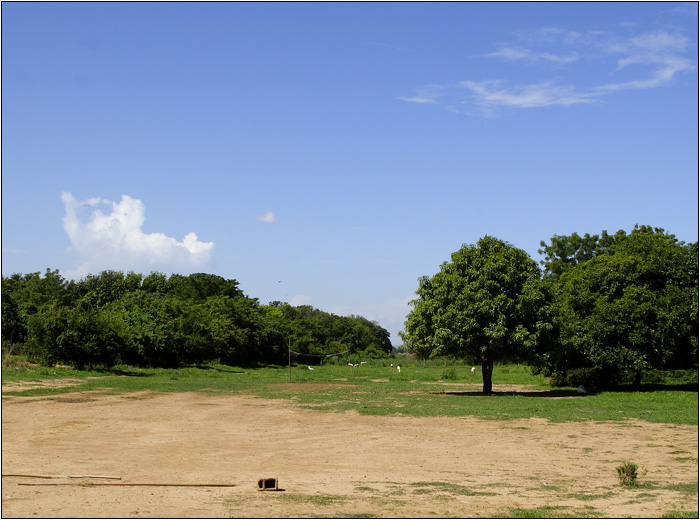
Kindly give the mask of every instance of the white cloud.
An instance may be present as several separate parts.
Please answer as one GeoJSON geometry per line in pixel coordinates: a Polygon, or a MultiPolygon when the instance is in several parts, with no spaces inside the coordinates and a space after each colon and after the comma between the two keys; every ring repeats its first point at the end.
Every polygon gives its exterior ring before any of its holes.
{"type": "Polygon", "coordinates": [[[475,104],[487,106],[511,106],[523,108],[540,107],[555,105],[569,105],[592,102],[594,96],[590,93],[577,92],[573,86],[558,86],[547,82],[538,84],[526,85],[508,88],[501,87],[501,83],[497,81],[485,81],[481,82],[465,81],[459,84],[473,93],[475,97],[475,104]]]}
{"type": "MultiPolygon", "coordinates": [[[[414,96],[405,96],[398,99],[406,102],[435,104],[453,112],[489,114],[498,108],[534,108],[552,106],[568,106],[593,102],[605,96],[629,90],[652,89],[671,84],[680,73],[696,70],[697,64],[688,38],[665,31],[645,32],[626,37],[599,31],[579,33],[553,28],[519,32],[516,43],[502,44],[497,51],[479,56],[479,58],[497,59],[506,63],[527,66],[537,65],[543,80],[529,83],[506,82],[500,79],[469,79],[445,85],[430,84],[416,88],[414,96]],[[623,80],[610,82],[610,76],[620,75],[624,72],[626,76],[623,80]],[[548,69],[557,70],[557,77],[549,76],[548,69]],[[577,70],[577,66],[586,66],[586,71],[577,70]],[[617,60],[614,65],[610,63],[610,56],[617,60]]],[[[504,70],[503,76],[513,77],[513,70],[504,70]]]]}
{"type": "Polygon", "coordinates": [[[273,223],[277,221],[277,219],[274,213],[274,212],[269,211],[262,215],[256,215],[255,218],[258,222],[269,223],[273,223]]]}
{"type": "Polygon", "coordinates": [[[497,52],[486,54],[485,57],[501,58],[507,61],[516,61],[520,60],[531,63],[543,61],[558,64],[565,64],[572,63],[578,60],[579,56],[575,52],[570,54],[562,55],[553,54],[548,52],[538,52],[528,49],[520,47],[510,47],[506,46],[497,52]]]}
{"type": "Polygon", "coordinates": [[[302,294],[298,294],[293,297],[289,303],[293,306],[311,305],[313,298],[310,296],[302,294]]]}
{"type": "Polygon", "coordinates": [[[436,104],[439,98],[442,94],[443,86],[431,84],[422,86],[416,89],[416,95],[409,97],[399,97],[399,99],[403,101],[421,104],[436,104]]]}
{"type": "Polygon", "coordinates": [[[70,239],[73,249],[84,261],[82,265],[72,273],[79,275],[110,269],[143,271],[158,270],[170,271],[185,274],[204,267],[211,261],[214,246],[214,242],[200,242],[196,234],[190,231],[181,242],[162,233],[144,233],[141,229],[145,220],[145,205],[139,200],[124,194],[120,202],[111,202],[105,199],[94,197],[79,203],[70,192],[62,192],[61,197],[64,204],[66,213],[63,219],[64,228],[70,239]],[[106,215],[99,209],[100,205],[109,207],[109,211],[106,215]]]}

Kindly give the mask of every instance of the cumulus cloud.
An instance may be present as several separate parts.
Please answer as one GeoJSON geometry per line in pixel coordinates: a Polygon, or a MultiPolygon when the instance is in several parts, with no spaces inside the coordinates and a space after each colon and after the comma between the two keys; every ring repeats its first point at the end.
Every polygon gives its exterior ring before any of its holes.
{"type": "Polygon", "coordinates": [[[61,196],[66,212],[63,219],[64,229],[68,235],[74,251],[80,255],[85,262],[73,274],[83,275],[87,272],[97,272],[107,269],[133,270],[138,271],[160,270],[184,273],[203,268],[211,261],[214,246],[214,242],[201,242],[195,233],[190,232],[180,241],[161,233],[144,233],[142,227],[145,221],[145,206],[141,200],[124,195],[118,203],[95,197],[80,202],[69,192],[63,192],[61,196]],[[107,214],[100,210],[101,205],[108,208],[107,214]]]}
{"type": "Polygon", "coordinates": [[[476,58],[501,61],[510,67],[503,72],[504,77],[515,78],[513,67],[522,66],[533,68],[541,75],[541,81],[522,83],[491,78],[481,79],[471,78],[444,85],[429,84],[417,87],[413,96],[401,96],[399,100],[415,103],[430,103],[454,112],[490,114],[497,108],[534,108],[552,106],[567,106],[598,101],[605,96],[629,90],[653,89],[671,84],[679,74],[695,70],[697,66],[690,40],[683,35],[666,31],[648,31],[626,36],[598,31],[580,33],[549,28],[521,32],[516,35],[516,42],[501,45],[497,51],[481,55],[476,58]]]}
{"type": "Polygon", "coordinates": [[[255,218],[258,222],[267,223],[273,223],[277,221],[277,219],[274,213],[275,212],[268,211],[270,212],[267,212],[262,215],[256,215],[255,218]]]}

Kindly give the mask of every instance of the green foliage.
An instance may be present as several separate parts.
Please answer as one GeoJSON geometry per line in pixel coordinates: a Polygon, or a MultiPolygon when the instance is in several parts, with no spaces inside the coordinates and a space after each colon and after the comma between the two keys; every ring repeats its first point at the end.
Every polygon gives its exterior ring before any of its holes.
{"type": "Polygon", "coordinates": [[[442,380],[456,380],[457,378],[457,372],[455,368],[449,368],[445,370],[444,370],[441,376],[442,380]]]}
{"type": "Polygon", "coordinates": [[[484,392],[491,391],[491,373],[494,361],[523,361],[548,348],[552,327],[548,315],[549,285],[542,280],[536,263],[523,251],[495,238],[486,236],[475,245],[464,246],[452,255],[451,261],[442,264],[439,272],[430,278],[425,276],[419,279],[418,298],[410,302],[413,307],[407,318],[403,336],[405,348],[423,358],[450,355],[481,363],[485,369],[484,392]]]}
{"type": "Polygon", "coordinates": [[[31,361],[47,364],[63,363],[79,367],[111,366],[122,363],[135,366],[174,367],[217,360],[230,364],[283,363],[287,361],[287,347],[290,341],[301,355],[308,355],[313,365],[334,352],[359,353],[366,358],[380,357],[391,350],[388,332],[377,324],[359,316],[340,317],[306,306],[296,308],[286,304],[260,306],[256,300],[245,296],[238,287],[239,282],[200,272],[187,276],[173,275],[169,278],[155,271],[146,276],[131,272],[105,271],[97,275],[89,275],[77,282],[67,282],[55,271],[48,270],[43,277],[37,273],[2,278],[2,340],[4,350],[24,353],[31,361]]]}
{"type": "Polygon", "coordinates": [[[639,466],[635,463],[630,461],[625,461],[621,466],[616,467],[618,478],[622,486],[634,487],[638,486],[638,472],[639,466]]]}
{"type": "Polygon", "coordinates": [[[661,230],[639,225],[629,235],[618,232],[613,243],[589,259],[570,265],[559,274],[555,281],[556,319],[560,335],[560,348],[552,352],[544,362],[551,372],[582,368],[594,368],[601,377],[603,384],[616,384],[624,370],[635,374],[635,384],[640,385],[642,372],[649,369],[697,367],[698,345],[698,243],[687,245],[661,230]]]}

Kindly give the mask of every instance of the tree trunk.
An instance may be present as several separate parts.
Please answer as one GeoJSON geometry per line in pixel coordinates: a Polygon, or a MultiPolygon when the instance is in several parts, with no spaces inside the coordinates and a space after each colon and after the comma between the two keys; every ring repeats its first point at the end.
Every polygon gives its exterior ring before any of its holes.
{"type": "Polygon", "coordinates": [[[482,356],[482,368],[483,388],[482,392],[485,394],[488,394],[492,392],[492,380],[493,364],[493,360],[486,357],[487,356],[482,356]]]}
{"type": "Polygon", "coordinates": [[[637,390],[641,390],[642,369],[635,369],[633,372],[633,379],[632,383],[633,389],[637,390]]]}

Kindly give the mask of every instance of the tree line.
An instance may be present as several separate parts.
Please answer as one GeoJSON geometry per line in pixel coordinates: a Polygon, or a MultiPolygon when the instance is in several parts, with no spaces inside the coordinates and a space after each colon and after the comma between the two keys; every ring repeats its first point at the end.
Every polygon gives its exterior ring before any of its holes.
{"type": "Polygon", "coordinates": [[[110,270],[88,275],[79,281],[67,280],[56,270],[47,269],[45,273],[15,274],[2,278],[2,347],[23,353],[30,361],[48,365],[61,363],[79,367],[109,367],[122,364],[134,366],[173,367],[215,361],[230,365],[287,364],[289,347],[295,352],[295,358],[309,364],[319,364],[325,357],[338,353],[368,357],[380,357],[392,351],[389,332],[374,322],[360,316],[339,316],[307,306],[296,307],[282,302],[261,305],[258,301],[243,294],[237,281],[210,274],[198,273],[187,276],[154,272],[147,275],[110,270]]]}
{"type": "Polygon", "coordinates": [[[451,355],[481,364],[485,392],[491,392],[493,362],[523,362],[550,377],[556,386],[614,387],[626,374],[631,374],[633,386],[639,387],[644,369],[698,368],[698,243],[684,243],[662,229],[637,225],[628,235],[623,229],[614,234],[553,236],[550,242],[541,241],[542,269],[526,252],[494,237],[486,236],[473,245],[464,245],[442,264],[437,274],[421,278],[402,333],[404,348],[423,358],[451,355]]]}

